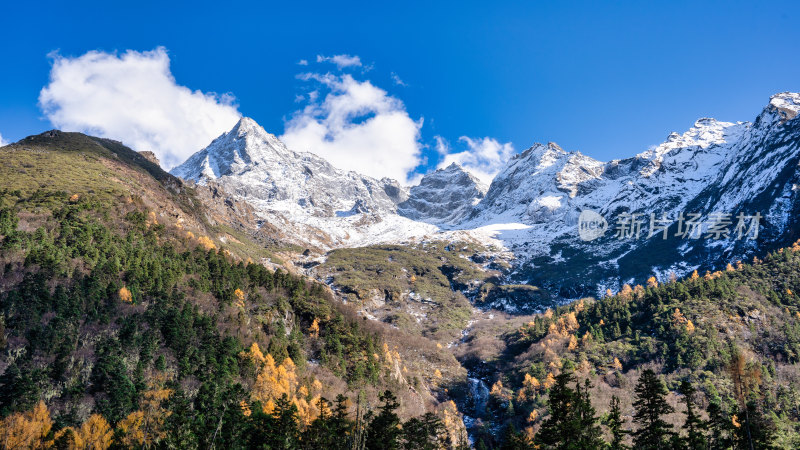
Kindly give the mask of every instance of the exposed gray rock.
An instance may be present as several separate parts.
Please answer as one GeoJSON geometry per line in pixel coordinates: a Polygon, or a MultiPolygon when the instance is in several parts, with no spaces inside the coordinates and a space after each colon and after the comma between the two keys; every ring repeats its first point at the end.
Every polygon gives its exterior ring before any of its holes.
{"type": "Polygon", "coordinates": [[[455,163],[426,175],[421,179],[420,184],[411,188],[408,199],[398,205],[398,213],[406,217],[420,221],[444,226],[458,224],[471,212],[473,208],[484,196],[488,187],[455,163]]]}

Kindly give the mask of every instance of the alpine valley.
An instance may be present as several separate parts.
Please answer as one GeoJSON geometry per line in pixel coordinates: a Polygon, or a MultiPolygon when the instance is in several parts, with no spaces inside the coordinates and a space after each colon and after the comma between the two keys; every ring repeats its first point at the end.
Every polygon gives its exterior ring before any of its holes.
{"type": "Polygon", "coordinates": [[[531,448],[561,449],[640,448],[723,449],[800,448],[800,93],[775,94],[752,122],[724,122],[702,117],[692,128],[630,158],[603,162],[552,143],[537,144],[509,159],[488,187],[456,163],[427,174],[414,186],[340,170],[318,155],[293,150],[247,117],[168,173],[151,152],[137,152],[116,141],[55,129],[0,148],[0,442],[2,448],[260,448],[338,449],[531,448]]]}

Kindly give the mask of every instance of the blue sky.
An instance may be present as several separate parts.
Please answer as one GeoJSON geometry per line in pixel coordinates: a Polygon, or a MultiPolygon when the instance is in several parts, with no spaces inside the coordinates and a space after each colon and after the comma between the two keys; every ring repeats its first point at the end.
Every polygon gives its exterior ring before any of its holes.
{"type": "MultiPolygon", "coordinates": [[[[120,55],[128,50],[145,52],[164,47],[175,84],[197,91],[233,94],[238,113],[252,117],[273,134],[283,135],[292,119],[313,101],[297,97],[318,89],[318,81],[297,78],[300,73],[333,74],[340,82],[345,75],[386,92],[386,98],[402,101],[402,110],[418,125],[419,173],[431,169],[444,160],[443,152],[474,151],[486,137],[521,152],[535,142],[552,141],[602,160],[630,156],[662,141],[672,131],[685,131],[698,117],[711,116],[725,121],[752,120],[775,92],[800,90],[800,2],[468,2],[277,2],[239,2],[224,7],[215,2],[124,2],[3,2],[0,11],[0,133],[7,142],[54,127],[39,107],[39,93],[48,83],[55,50],[61,58],[75,58],[93,50],[120,55]],[[338,70],[334,63],[316,63],[317,56],[358,55],[362,64],[338,70]],[[437,142],[448,142],[448,150],[437,149],[437,142]],[[310,66],[297,65],[304,58],[310,66]],[[395,83],[393,73],[404,85],[395,83]]],[[[318,118],[326,112],[318,110],[310,115],[318,118]]]]}

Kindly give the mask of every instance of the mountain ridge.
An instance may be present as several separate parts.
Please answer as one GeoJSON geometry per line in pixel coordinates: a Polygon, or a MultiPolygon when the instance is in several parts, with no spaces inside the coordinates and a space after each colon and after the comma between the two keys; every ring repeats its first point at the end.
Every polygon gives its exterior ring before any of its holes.
{"type": "Polygon", "coordinates": [[[663,281],[673,273],[681,276],[699,268],[709,268],[788,244],[795,235],[788,234],[798,202],[794,186],[800,184],[792,162],[798,159],[800,94],[788,92],[774,94],[753,122],[727,122],[701,117],[685,133],[670,133],[663,143],[630,157],[602,162],[576,151],[567,151],[554,143],[536,144],[511,158],[487,188],[456,164],[425,175],[418,185],[407,188],[390,179],[377,180],[351,172],[340,171],[317,155],[293,152],[248,117],[171,172],[201,183],[212,179],[233,194],[247,200],[264,219],[298,227],[298,243],[314,244],[321,253],[333,248],[465,238],[502,247],[514,253],[514,267],[507,275],[508,283],[534,283],[551,287],[567,298],[619,290],[624,283],[638,282],[652,275],[663,281]],[[614,228],[620,214],[668,215],[674,231],[679,212],[700,213],[704,222],[715,212],[754,214],[758,208],[765,219],[764,238],[759,242],[652,241],[624,242],[606,236],[594,242],[581,242],[577,232],[578,218],[583,210],[596,211],[614,228]],[[660,247],[666,256],[654,259],[646,269],[631,270],[623,261],[660,247]],[[579,288],[563,289],[571,277],[587,281],[579,288]]]}

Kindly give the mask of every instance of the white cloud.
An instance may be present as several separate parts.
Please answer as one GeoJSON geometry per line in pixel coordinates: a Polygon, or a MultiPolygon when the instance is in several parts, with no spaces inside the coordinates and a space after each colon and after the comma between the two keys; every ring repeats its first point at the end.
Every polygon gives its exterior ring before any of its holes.
{"type": "Polygon", "coordinates": [[[392,81],[397,85],[406,87],[407,85],[396,73],[392,72],[391,75],[392,81]]]}
{"type": "Polygon", "coordinates": [[[330,62],[336,65],[338,69],[342,69],[346,67],[358,67],[363,66],[359,56],[355,55],[340,54],[340,55],[329,56],[317,55],[316,60],[318,63],[325,62],[330,62]]]}
{"type": "Polygon", "coordinates": [[[360,81],[347,74],[340,76],[329,74],[308,73],[299,76],[300,79],[317,83],[328,93],[323,97],[312,96],[305,108],[296,112],[285,124],[285,132],[280,138],[291,148],[298,151],[310,151],[329,160],[335,166],[379,178],[390,177],[405,183],[409,182],[409,173],[421,163],[421,145],[419,141],[422,119],[414,121],[408,114],[403,103],[368,81],[360,81]]]}
{"type": "Polygon", "coordinates": [[[453,153],[448,142],[439,136],[435,136],[437,142],[436,149],[443,158],[437,168],[443,168],[455,162],[474,175],[484,183],[488,185],[502,168],[515,151],[511,143],[500,143],[496,139],[489,137],[480,138],[460,137],[459,141],[466,144],[467,149],[462,151],[453,153]]]}
{"type": "Polygon", "coordinates": [[[54,55],[49,84],[41,92],[39,98],[40,105],[48,119],[57,127],[66,130],[83,132],[119,140],[137,150],[153,150],[167,169],[177,165],[234,125],[240,116],[232,96],[200,92],[177,84],[170,71],[170,61],[166,49],[160,47],[152,51],[140,52],[129,50],[120,55],[95,51],[73,58],[54,55]]]}
{"type": "Polygon", "coordinates": [[[297,64],[302,66],[306,66],[308,65],[308,61],[306,59],[302,59],[298,61],[297,64]]]}
{"type": "Polygon", "coordinates": [[[1,133],[0,136],[0,147],[10,144],[10,142],[5,141],[1,133]]]}

